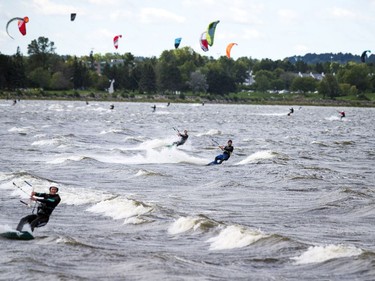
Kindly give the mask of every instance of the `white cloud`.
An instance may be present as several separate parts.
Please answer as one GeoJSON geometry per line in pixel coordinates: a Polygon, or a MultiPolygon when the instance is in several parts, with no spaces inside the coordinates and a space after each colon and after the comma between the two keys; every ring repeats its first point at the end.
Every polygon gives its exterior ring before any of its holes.
{"type": "Polygon", "coordinates": [[[332,16],[336,18],[349,19],[353,19],[357,18],[357,15],[353,12],[347,9],[342,8],[338,7],[334,7],[332,11],[331,12],[332,16]]]}
{"type": "Polygon", "coordinates": [[[73,6],[61,4],[53,3],[49,0],[32,0],[34,1],[30,2],[32,7],[39,13],[41,13],[45,15],[64,15],[69,14],[76,11],[76,8],[73,6]]]}
{"type": "Polygon", "coordinates": [[[282,9],[277,12],[278,16],[282,22],[287,23],[294,23],[298,20],[298,16],[296,12],[292,10],[288,9],[282,9]]]}
{"type": "Polygon", "coordinates": [[[181,23],[185,22],[185,17],[183,17],[174,13],[168,11],[164,9],[154,8],[143,8],[140,13],[140,19],[141,23],[145,23],[147,24],[164,22],[162,23],[169,22],[174,22],[181,23]]]}
{"type": "Polygon", "coordinates": [[[257,29],[251,28],[247,28],[249,29],[244,29],[242,33],[241,37],[245,39],[252,39],[259,38],[263,37],[261,33],[261,31],[260,33],[257,29]]]}
{"type": "Polygon", "coordinates": [[[295,45],[293,48],[293,49],[296,53],[297,54],[302,54],[302,55],[308,52],[309,48],[306,46],[301,44],[299,45],[295,45]]]}
{"type": "Polygon", "coordinates": [[[230,17],[231,21],[238,23],[247,24],[262,24],[263,22],[257,15],[258,12],[256,10],[258,9],[249,9],[243,8],[229,7],[227,12],[226,10],[226,17],[230,17]],[[252,12],[250,14],[249,10],[250,11],[252,12]]]}

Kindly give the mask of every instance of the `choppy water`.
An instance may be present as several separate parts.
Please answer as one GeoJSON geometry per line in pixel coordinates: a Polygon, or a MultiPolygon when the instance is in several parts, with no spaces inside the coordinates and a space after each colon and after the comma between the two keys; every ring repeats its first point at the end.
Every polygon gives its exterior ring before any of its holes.
{"type": "Polygon", "coordinates": [[[17,184],[28,193],[32,189],[24,181],[30,182],[37,191],[46,192],[52,183],[59,185],[62,202],[55,210],[48,225],[34,230],[35,239],[30,241],[16,241],[0,238],[0,280],[303,280],[375,280],[374,214],[375,108],[297,107],[294,114],[288,117],[289,108],[284,106],[170,104],[158,104],[155,113],[147,103],[115,103],[114,111],[109,109],[110,103],[91,103],[59,101],[22,101],[13,107],[9,101],[1,101],[0,231],[15,228],[19,219],[33,211],[18,201],[28,196],[12,184],[17,184]],[[231,138],[235,148],[233,156],[221,166],[204,166],[220,152],[214,141],[224,144],[231,138]],[[178,139],[173,127],[188,130],[190,136],[186,144],[177,148],[165,147],[178,139]],[[348,116],[341,121],[336,110],[345,110],[348,116]]]}

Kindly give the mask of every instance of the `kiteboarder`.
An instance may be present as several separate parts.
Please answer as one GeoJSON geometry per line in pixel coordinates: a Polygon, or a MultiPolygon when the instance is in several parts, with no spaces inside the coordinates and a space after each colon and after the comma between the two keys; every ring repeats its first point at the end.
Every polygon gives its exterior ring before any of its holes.
{"type": "Polygon", "coordinates": [[[178,134],[177,135],[182,138],[179,141],[173,142],[172,146],[173,145],[179,146],[184,144],[188,138],[187,129],[186,131],[185,129],[183,134],[178,131],[178,134]]]}
{"type": "Polygon", "coordinates": [[[294,111],[293,107],[289,109],[290,111],[287,115],[289,116],[294,113],[294,111]]]}
{"type": "Polygon", "coordinates": [[[234,148],[232,145],[232,140],[228,140],[227,145],[228,146],[219,146],[219,147],[223,152],[223,153],[215,157],[215,160],[208,165],[215,164],[220,164],[224,161],[227,161],[230,157],[233,152],[234,148]]]}
{"type": "Polygon", "coordinates": [[[153,110],[154,113],[156,110],[156,105],[154,105],[151,107],[153,110]]]}
{"type": "Polygon", "coordinates": [[[21,232],[23,227],[28,222],[33,232],[35,227],[40,227],[44,226],[49,222],[49,218],[56,206],[60,203],[61,199],[57,193],[59,189],[55,186],[51,186],[49,189],[49,193],[45,193],[31,192],[31,200],[35,201],[40,203],[37,209],[37,214],[32,214],[24,217],[20,221],[16,229],[21,232]],[[42,198],[35,198],[40,197],[42,198]]]}
{"type": "Polygon", "coordinates": [[[340,116],[340,120],[342,120],[345,116],[345,112],[343,111],[339,111],[340,116]]]}

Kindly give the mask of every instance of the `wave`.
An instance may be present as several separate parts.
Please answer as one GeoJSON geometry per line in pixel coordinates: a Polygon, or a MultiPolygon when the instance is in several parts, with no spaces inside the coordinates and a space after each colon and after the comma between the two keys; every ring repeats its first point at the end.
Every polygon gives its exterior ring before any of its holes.
{"type": "Polygon", "coordinates": [[[25,172],[16,172],[18,173],[2,174],[0,172],[0,189],[11,190],[11,194],[19,197],[22,199],[30,199],[30,194],[33,190],[33,187],[37,187],[44,186],[47,193],[49,186],[58,184],[51,180],[41,177],[25,172]]]}
{"type": "Polygon", "coordinates": [[[250,229],[246,227],[238,225],[232,225],[226,226],[223,224],[203,216],[192,217],[191,215],[186,217],[181,217],[172,223],[168,229],[168,233],[172,235],[176,235],[190,231],[194,232],[198,231],[205,232],[212,230],[220,230],[219,234],[215,237],[209,238],[206,242],[210,243],[209,250],[223,250],[246,247],[260,239],[270,237],[259,230],[250,229]]]}
{"type": "Polygon", "coordinates": [[[130,223],[135,224],[142,223],[147,220],[140,218],[140,216],[147,214],[153,211],[154,208],[142,202],[130,199],[119,197],[115,197],[115,198],[102,201],[88,208],[87,211],[94,213],[101,214],[105,216],[110,217],[116,220],[125,219],[123,224],[128,224],[130,223]]]}
{"type": "Polygon", "coordinates": [[[328,117],[323,118],[327,121],[335,121],[346,122],[351,121],[346,117],[342,119],[341,118],[341,117],[336,115],[332,115],[328,117]]]}
{"type": "Polygon", "coordinates": [[[269,236],[265,234],[262,231],[258,230],[249,229],[242,226],[236,225],[230,225],[221,231],[218,236],[206,240],[211,244],[209,248],[211,250],[221,250],[238,248],[242,248],[248,246],[261,239],[269,236]]]}
{"type": "Polygon", "coordinates": [[[136,173],[134,177],[150,176],[163,176],[163,174],[156,172],[146,170],[142,170],[142,169],[140,170],[136,173]]]}
{"type": "Polygon", "coordinates": [[[54,160],[48,161],[47,162],[47,163],[52,164],[61,164],[68,161],[80,161],[86,159],[91,159],[93,158],[77,155],[73,155],[71,156],[66,156],[55,158],[54,160]]]}
{"type": "Polygon", "coordinates": [[[7,131],[9,132],[13,132],[18,133],[22,135],[26,135],[29,132],[34,129],[33,127],[29,126],[25,127],[13,127],[7,131]]]}
{"type": "Polygon", "coordinates": [[[210,129],[209,131],[202,133],[200,133],[196,135],[197,137],[208,136],[215,136],[220,135],[223,133],[219,130],[214,129],[210,129]]]}
{"type": "Polygon", "coordinates": [[[313,246],[309,247],[306,251],[299,256],[290,258],[297,264],[321,263],[328,260],[347,257],[358,256],[362,254],[363,250],[360,249],[353,246],[345,245],[341,244],[337,245],[330,244],[325,246],[313,246]]]}
{"type": "Polygon", "coordinates": [[[103,130],[99,133],[100,135],[111,134],[129,134],[133,133],[132,131],[126,128],[114,129],[116,128],[109,128],[111,129],[103,130]]]}
{"type": "Polygon", "coordinates": [[[312,141],[311,144],[315,144],[319,146],[325,147],[329,147],[329,145],[321,141],[312,141]]]}
{"type": "Polygon", "coordinates": [[[271,159],[275,157],[278,154],[270,150],[265,150],[267,151],[259,151],[252,154],[243,160],[242,160],[234,165],[243,165],[261,160],[271,159]]]}
{"type": "Polygon", "coordinates": [[[198,230],[198,229],[202,231],[206,231],[219,225],[220,224],[204,216],[193,217],[189,216],[187,217],[181,217],[176,220],[168,229],[168,233],[172,235],[180,234],[191,230],[194,231],[198,230]]]}
{"type": "Polygon", "coordinates": [[[88,248],[95,249],[99,247],[91,245],[79,241],[71,237],[65,236],[48,236],[42,237],[38,236],[37,238],[37,242],[35,242],[39,245],[52,244],[66,244],[66,245],[78,247],[83,248],[88,248]]]}
{"type": "Polygon", "coordinates": [[[95,160],[106,163],[127,164],[135,164],[133,165],[142,164],[160,164],[183,163],[187,163],[197,165],[205,165],[210,161],[203,158],[199,158],[189,155],[183,151],[174,147],[169,148],[165,147],[160,150],[151,149],[147,149],[144,154],[138,154],[134,156],[126,157],[122,155],[98,155],[92,156],[95,160]]]}
{"type": "Polygon", "coordinates": [[[63,186],[59,191],[61,198],[61,202],[70,205],[79,205],[96,204],[99,202],[116,198],[116,195],[111,194],[94,189],[82,188],[71,187],[67,186],[63,186]],[[86,196],[82,196],[83,193],[86,196]]]}

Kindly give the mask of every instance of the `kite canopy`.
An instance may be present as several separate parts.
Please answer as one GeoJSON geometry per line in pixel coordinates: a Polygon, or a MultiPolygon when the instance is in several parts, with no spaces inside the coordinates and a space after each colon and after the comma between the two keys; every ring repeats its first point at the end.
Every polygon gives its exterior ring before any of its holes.
{"type": "Polygon", "coordinates": [[[199,40],[200,44],[202,50],[206,52],[209,50],[208,46],[208,42],[206,38],[207,32],[203,32],[201,35],[199,40]]]}
{"type": "Polygon", "coordinates": [[[216,22],[211,22],[208,27],[207,29],[207,33],[206,38],[209,46],[212,46],[214,42],[214,37],[217,24],[221,21],[214,21],[216,22]]]}
{"type": "Polygon", "coordinates": [[[175,41],[174,45],[176,49],[178,48],[182,39],[181,36],[180,38],[176,38],[175,41]]]}
{"type": "Polygon", "coordinates": [[[74,21],[76,17],[76,13],[71,13],[70,17],[71,21],[74,21]]]}
{"type": "Polygon", "coordinates": [[[29,21],[29,19],[26,15],[24,18],[18,17],[13,18],[8,21],[6,27],[6,31],[9,36],[13,39],[15,39],[9,34],[8,29],[9,25],[14,21],[18,20],[18,26],[19,30],[22,35],[26,35],[26,23],[30,22],[29,21]]]}
{"type": "Polygon", "coordinates": [[[366,60],[367,56],[367,52],[371,53],[371,51],[370,50],[366,50],[362,53],[361,58],[361,62],[363,62],[363,64],[366,60]]]}
{"type": "Polygon", "coordinates": [[[227,46],[226,51],[226,55],[229,59],[230,58],[231,52],[231,50],[234,45],[239,45],[236,43],[229,43],[227,46]]]}
{"type": "Polygon", "coordinates": [[[117,49],[118,47],[118,42],[119,38],[122,38],[122,35],[118,35],[113,38],[114,47],[117,49]]]}

